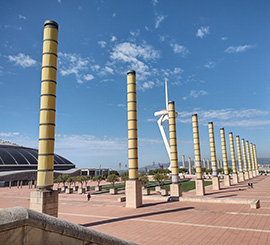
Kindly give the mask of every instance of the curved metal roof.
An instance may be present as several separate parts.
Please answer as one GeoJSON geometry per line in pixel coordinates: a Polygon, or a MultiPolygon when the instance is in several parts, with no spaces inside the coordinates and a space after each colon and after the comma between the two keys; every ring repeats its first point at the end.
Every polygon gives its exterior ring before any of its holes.
{"type": "MultiPolygon", "coordinates": [[[[32,166],[36,166],[37,165],[38,157],[38,150],[36,149],[19,146],[13,145],[0,145],[0,167],[7,166],[5,167],[12,166],[28,166],[26,165],[32,166]]],[[[74,168],[75,166],[74,164],[65,158],[56,154],[54,156],[54,164],[55,168],[61,167],[66,166],[64,167],[74,168]]]]}

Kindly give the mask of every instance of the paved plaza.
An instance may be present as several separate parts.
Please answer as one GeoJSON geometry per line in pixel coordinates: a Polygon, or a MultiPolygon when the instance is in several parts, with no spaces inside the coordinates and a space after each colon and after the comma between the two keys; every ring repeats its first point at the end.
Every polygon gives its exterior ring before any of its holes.
{"type": "MultiPolygon", "coordinates": [[[[221,183],[221,190],[217,191],[213,191],[211,186],[206,187],[206,197],[229,198],[261,199],[261,208],[257,209],[251,209],[249,204],[221,204],[190,202],[171,202],[147,200],[143,200],[143,207],[136,209],[125,208],[125,203],[116,202],[118,198],[125,195],[123,191],[116,195],[103,194],[97,195],[93,195],[90,201],[88,202],[85,195],[73,194],[59,194],[59,218],[79,224],[85,227],[99,231],[130,241],[140,244],[242,244],[270,244],[270,176],[259,176],[255,178],[229,187],[225,187],[221,183]],[[247,182],[253,182],[254,188],[249,190],[247,182]]],[[[21,189],[13,188],[0,188],[0,208],[17,206],[21,206],[29,208],[30,193],[34,189],[28,189],[27,185],[21,189]]],[[[195,196],[195,191],[184,192],[182,196],[195,196]]],[[[152,192],[153,196],[157,193],[152,192]]]]}

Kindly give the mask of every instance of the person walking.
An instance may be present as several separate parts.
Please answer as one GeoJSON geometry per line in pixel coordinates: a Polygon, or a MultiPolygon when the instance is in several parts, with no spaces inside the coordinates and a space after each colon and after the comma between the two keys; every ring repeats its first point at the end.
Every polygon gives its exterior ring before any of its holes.
{"type": "Polygon", "coordinates": [[[91,194],[89,192],[87,195],[87,200],[89,201],[91,197],[91,194]]]}

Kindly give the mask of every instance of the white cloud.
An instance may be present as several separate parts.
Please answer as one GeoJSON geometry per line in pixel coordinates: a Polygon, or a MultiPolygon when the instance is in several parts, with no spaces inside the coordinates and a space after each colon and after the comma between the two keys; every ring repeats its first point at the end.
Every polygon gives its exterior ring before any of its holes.
{"type": "Polygon", "coordinates": [[[116,106],[121,107],[126,107],[126,105],[124,104],[119,104],[116,106]]]}
{"type": "Polygon", "coordinates": [[[235,53],[246,52],[247,50],[255,47],[255,45],[244,45],[242,46],[230,46],[224,51],[227,53],[235,53]]]}
{"type": "Polygon", "coordinates": [[[117,37],[116,36],[112,36],[111,41],[113,42],[117,40],[117,37]]]}
{"type": "Polygon", "coordinates": [[[100,67],[100,66],[96,64],[94,65],[93,65],[90,67],[92,71],[96,71],[95,72],[99,71],[100,67]]]}
{"type": "Polygon", "coordinates": [[[16,65],[20,66],[24,68],[31,67],[37,64],[37,61],[36,61],[29,56],[22,53],[17,54],[19,55],[15,55],[13,56],[11,55],[7,56],[8,60],[11,62],[15,62],[15,66],[16,65]]]}
{"type": "Polygon", "coordinates": [[[224,41],[228,40],[228,37],[221,37],[220,40],[224,41]]]}
{"type": "Polygon", "coordinates": [[[26,17],[22,15],[19,14],[19,19],[27,20],[26,19],[26,17]]]}
{"type": "Polygon", "coordinates": [[[140,30],[138,29],[134,31],[130,31],[130,34],[134,37],[138,37],[140,34],[140,30]]]}
{"type": "Polygon", "coordinates": [[[163,22],[166,17],[167,16],[161,15],[156,14],[155,24],[155,28],[158,29],[161,23],[162,22],[163,22]]]}
{"type": "Polygon", "coordinates": [[[118,44],[113,48],[110,57],[113,61],[119,61],[124,63],[128,63],[131,67],[128,69],[133,69],[137,71],[135,72],[141,73],[137,80],[145,80],[150,74],[149,70],[149,66],[145,63],[146,61],[149,65],[151,61],[156,60],[160,56],[158,51],[152,48],[152,46],[146,44],[138,45],[129,42],[126,42],[118,44]]]}
{"type": "Polygon", "coordinates": [[[209,61],[208,63],[203,66],[210,69],[215,67],[216,63],[212,61],[209,61]]]}
{"type": "Polygon", "coordinates": [[[265,117],[270,115],[270,112],[261,110],[253,109],[238,109],[226,108],[228,109],[212,110],[206,110],[194,109],[193,111],[189,112],[184,111],[179,113],[178,121],[184,123],[190,123],[192,114],[196,113],[198,114],[200,123],[207,125],[209,121],[214,121],[214,124],[222,127],[227,126],[236,127],[256,127],[261,126],[270,125],[270,120],[265,117]]]}
{"type": "Polygon", "coordinates": [[[112,17],[116,17],[116,13],[114,12],[112,15],[112,17]]]}
{"type": "Polygon", "coordinates": [[[173,49],[174,53],[181,54],[182,58],[183,57],[189,53],[189,50],[185,47],[182,45],[175,43],[170,43],[170,45],[173,49]]]}
{"type": "Polygon", "coordinates": [[[85,58],[82,58],[80,54],[75,54],[65,53],[59,52],[59,60],[60,74],[63,76],[67,76],[73,74],[74,74],[78,83],[84,83],[84,75],[87,75],[83,73],[86,72],[89,68],[89,59],[85,58]]]}
{"type": "Polygon", "coordinates": [[[183,100],[187,100],[189,98],[198,98],[199,96],[203,96],[208,94],[209,93],[204,90],[197,91],[195,90],[191,90],[189,94],[189,96],[183,97],[183,100]]]}
{"type": "Polygon", "coordinates": [[[18,132],[7,132],[9,133],[0,132],[0,137],[11,137],[20,135],[20,133],[18,132]]]}
{"type": "Polygon", "coordinates": [[[206,35],[209,34],[209,28],[210,30],[209,26],[205,26],[207,27],[200,27],[197,31],[196,36],[202,38],[206,35]]]}
{"type": "Polygon", "coordinates": [[[114,70],[110,67],[106,66],[100,70],[99,75],[102,76],[106,76],[108,74],[114,74],[114,70]]]}
{"type": "Polygon", "coordinates": [[[86,74],[85,76],[84,74],[84,79],[87,81],[93,80],[94,78],[95,77],[91,74],[86,74]]]}
{"type": "Polygon", "coordinates": [[[105,41],[98,41],[98,44],[103,48],[105,48],[107,44],[105,41]]]}
{"type": "Polygon", "coordinates": [[[140,89],[145,90],[146,89],[153,88],[155,84],[153,81],[149,81],[147,82],[143,82],[143,83],[140,87],[140,89]]]}
{"type": "Polygon", "coordinates": [[[80,135],[72,134],[74,135],[68,135],[56,134],[55,144],[56,150],[63,150],[63,149],[75,151],[84,152],[91,150],[103,150],[101,151],[108,150],[119,151],[126,150],[126,143],[127,145],[126,139],[122,138],[111,138],[104,136],[103,138],[99,138],[95,136],[86,134],[80,135]]]}
{"type": "Polygon", "coordinates": [[[152,3],[154,7],[158,4],[158,0],[152,0],[152,3]]]}
{"type": "Polygon", "coordinates": [[[57,3],[62,3],[62,1],[60,0],[56,0],[59,2],[57,3]]]}

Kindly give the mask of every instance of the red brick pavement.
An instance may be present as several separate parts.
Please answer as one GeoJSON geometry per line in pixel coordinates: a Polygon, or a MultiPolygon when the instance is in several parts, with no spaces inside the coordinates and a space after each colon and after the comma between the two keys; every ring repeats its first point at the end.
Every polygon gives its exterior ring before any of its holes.
{"type": "MultiPolygon", "coordinates": [[[[206,196],[218,198],[238,198],[261,199],[261,209],[251,209],[249,205],[229,204],[219,204],[188,202],[168,202],[144,200],[143,207],[136,209],[125,208],[123,203],[117,202],[117,198],[124,195],[124,190],[117,195],[104,194],[100,195],[92,195],[91,201],[86,201],[86,196],[77,194],[59,194],[59,218],[76,223],[95,230],[100,231],[140,244],[201,244],[270,244],[270,176],[260,176],[253,179],[228,187],[224,187],[221,183],[221,190],[217,191],[213,191],[211,186],[206,187],[206,196]],[[253,182],[254,188],[249,190],[246,183],[253,182]]],[[[30,193],[33,189],[26,187],[19,189],[12,187],[12,189],[4,188],[0,188],[0,208],[18,206],[29,207],[29,199],[30,193]]],[[[182,196],[195,196],[195,191],[184,192],[182,196]]]]}

